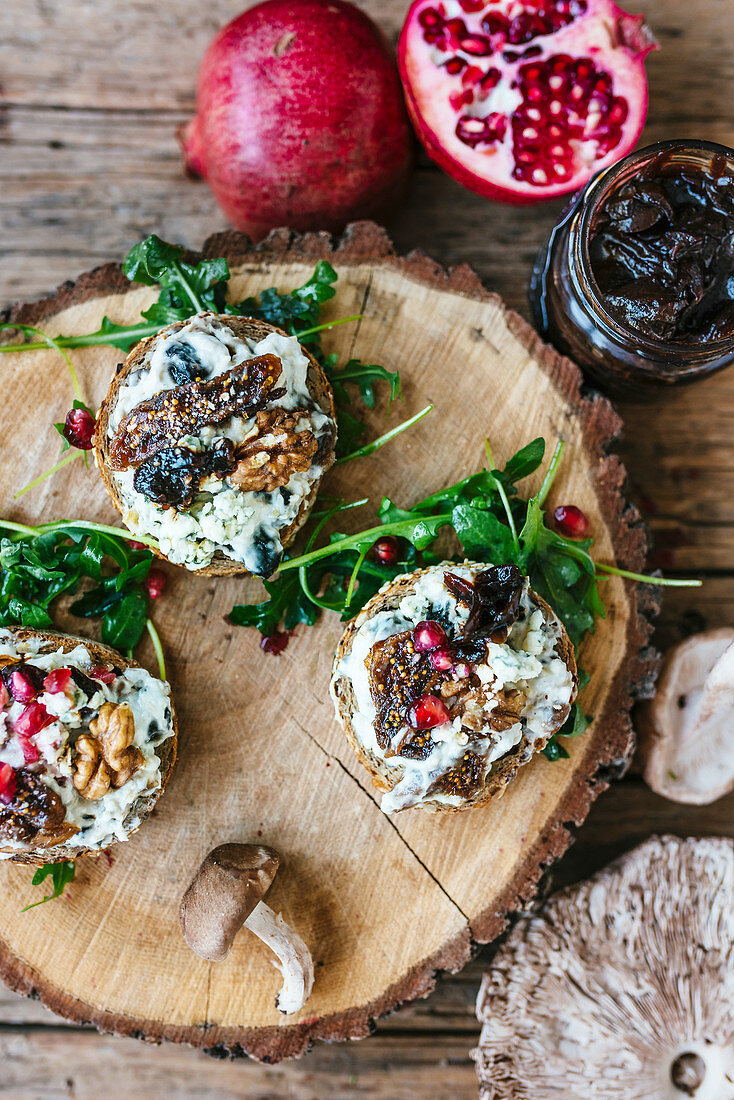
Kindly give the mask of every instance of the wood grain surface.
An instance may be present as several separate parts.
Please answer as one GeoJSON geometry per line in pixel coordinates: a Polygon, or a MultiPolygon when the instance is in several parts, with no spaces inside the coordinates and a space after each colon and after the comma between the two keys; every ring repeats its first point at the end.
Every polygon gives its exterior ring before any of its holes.
{"type": "MultiPolygon", "coordinates": [[[[131,243],[152,230],[195,247],[224,223],[206,187],[184,179],[173,130],[191,114],[196,65],[210,35],[239,9],[239,4],[215,0],[203,6],[191,0],[173,0],[161,5],[105,0],[14,0],[0,8],[0,301],[35,298],[96,263],[119,258],[131,243]]],[[[180,1047],[149,1048],[131,1040],[114,1040],[62,1023],[33,1002],[5,993],[0,997],[0,1055],[4,1056],[3,1094],[15,1099],[100,1096],[100,1081],[109,1095],[320,1100],[357,1096],[393,1100],[416,1096],[458,1100],[476,1096],[476,1081],[468,1053],[478,1034],[472,1006],[486,949],[459,975],[441,980],[434,994],[378,1024],[376,1036],[363,1042],[319,1047],[303,1060],[270,1068],[249,1062],[219,1063],[180,1047]]],[[[726,373],[688,390],[622,409],[627,427],[621,448],[630,478],[630,490],[650,522],[654,538],[652,561],[670,570],[702,573],[707,580],[701,592],[668,593],[656,637],[661,647],[701,627],[733,622],[734,386],[726,373]]],[[[409,204],[396,213],[391,232],[401,252],[420,245],[445,265],[469,260],[490,288],[525,313],[525,288],[533,255],[558,214],[559,203],[521,211],[492,205],[465,191],[420,158],[409,204]]],[[[663,48],[650,58],[651,100],[647,139],[690,135],[734,144],[734,59],[730,47],[734,16],[729,0],[639,0],[663,48]]],[[[653,831],[734,834],[734,796],[701,809],[681,807],[654,797],[633,774],[600,799],[554,877],[564,883],[586,875],[653,831]]],[[[408,6],[401,0],[362,4],[394,36],[408,6]]]]}

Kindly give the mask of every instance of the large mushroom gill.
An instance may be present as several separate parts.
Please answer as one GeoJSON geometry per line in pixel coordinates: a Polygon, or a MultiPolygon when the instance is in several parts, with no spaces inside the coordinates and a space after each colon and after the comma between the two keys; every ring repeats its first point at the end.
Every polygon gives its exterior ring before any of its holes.
{"type": "Polygon", "coordinates": [[[482,1100],[686,1100],[734,1100],[734,841],[719,838],[685,839],[655,836],[596,876],[551,898],[539,915],[520,920],[496,955],[480,989],[476,1012],[483,1026],[478,1048],[474,1052],[482,1100]]]}

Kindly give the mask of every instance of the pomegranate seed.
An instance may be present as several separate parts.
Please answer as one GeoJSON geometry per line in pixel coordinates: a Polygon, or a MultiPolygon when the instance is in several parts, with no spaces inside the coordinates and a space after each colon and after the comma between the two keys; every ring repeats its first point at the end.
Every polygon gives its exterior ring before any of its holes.
{"type": "Polygon", "coordinates": [[[11,802],[15,794],[17,784],[15,772],[9,764],[5,763],[0,763],[0,801],[6,805],[11,802]]]}
{"type": "Polygon", "coordinates": [[[36,696],[37,692],[36,688],[28,675],[21,671],[17,670],[11,673],[10,682],[10,692],[16,701],[22,703],[28,703],[36,696]]]}
{"type": "Polygon", "coordinates": [[[71,679],[71,669],[67,668],[59,668],[48,673],[43,682],[44,691],[53,694],[65,691],[68,686],[71,679]]]}
{"type": "Polygon", "coordinates": [[[131,549],[141,551],[149,549],[145,544],[134,540],[127,540],[129,545],[131,549]]]}
{"type": "Polygon", "coordinates": [[[90,677],[106,684],[111,684],[116,679],[116,675],[114,671],[103,666],[95,666],[89,670],[90,677]]]}
{"type": "Polygon", "coordinates": [[[446,646],[442,646],[430,652],[429,659],[432,667],[437,671],[449,671],[453,666],[453,658],[450,650],[446,646]]]}
{"type": "Polygon", "coordinates": [[[481,24],[482,28],[488,36],[492,36],[499,35],[506,36],[509,24],[508,20],[503,15],[496,13],[490,13],[482,19],[481,24]]]}
{"type": "Polygon", "coordinates": [[[472,86],[480,81],[483,75],[482,69],[477,66],[473,66],[469,65],[464,71],[462,75],[462,87],[467,88],[472,86]]]}
{"type": "MultiPolygon", "coordinates": [[[[458,111],[464,107],[472,104],[473,100],[473,93],[469,90],[458,92],[454,92],[449,95],[449,102],[453,109],[458,111]]],[[[472,119],[476,122],[481,120],[472,119]]],[[[458,124],[457,126],[457,134],[458,132],[458,124]]]]}
{"type": "Polygon", "coordinates": [[[459,678],[468,678],[471,673],[471,669],[468,663],[464,662],[457,662],[454,666],[453,671],[455,676],[459,678]]]}
{"type": "Polygon", "coordinates": [[[0,708],[4,708],[8,704],[10,700],[10,696],[8,691],[4,683],[0,680],[0,708]]]}
{"type": "Polygon", "coordinates": [[[421,26],[427,29],[437,28],[443,26],[444,21],[438,12],[432,8],[426,8],[419,15],[419,22],[421,26]]]}
{"type": "Polygon", "coordinates": [[[156,567],[152,567],[149,571],[145,583],[145,587],[151,599],[156,599],[160,597],[166,589],[168,582],[168,576],[164,571],[156,567]]]}
{"type": "Polygon", "coordinates": [[[462,51],[471,55],[481,57],[488,56],[493,52],[491,43],[489,37],[477,34],[469,35],[460,42],[460,47],[462,51]]]}
{"type": "Polygon", "coordinates": [[[445,632],[439,623],[433,620],[420,621],[413,629],[412,634],[413,643],[417,652],[427,652],[445,644],[447,639],[445,632]]]}
{"type": "Polygon", "coordinates": [[[462,71],[466,67],[467,63],[463,58],[457,56],[448,59],[443,66],[449,74],[456,75],[462,71]]]}
{"type": "Polygon", "coordinates": [[[409,722],[412,727],[418,729],[429,729],[447,722],[449,718],[449,711],[444,701],[435,695],[427,694],[417,699],[410,709],[409,714],[409,722]]]}
{"type": "Polygon", "coordinates": [[[393,565],[399,560],[400,554],[400,544],[398,539],[393,536],[386,536],[377,540],[373,547],[373,552],[376,559],[383,564],[388,565],[393,565]]]}
{"type": "Polygon", "coordinates": [[[88,450],[92,448],[92,439],[96,424],[95,419],[87,409],[81,408],[73,408],[67,413],[62,434],[70,445],[79,449],[88,450]]]}
{"type": "Polygon", "coordinates": [[[263,636],[260,643],[260,648],[265,652],[278,657],[286,648],[288,644],[290,636],[290,632],[283,632],[275,631],[271,636],[263,636]]]}
{"type": "Polygon", "coordinates": [[[573,505],[558,506],[553,514],[557,528],[565,535],[570,538],[582,538],[588,533],[590,526],[588,518],[582,510],[573,505]]]}
{"type": "Polygon", "coordinates": [[[458,0],[463,11],[467,13],[472,13],[480,11],[485,7],[486,0],[458,0]]]}
{"type": "Polygon", "coordinates": [[[54,722],[54,717],[48,713],[46,709],[41,703],[34,701],[29,704],[14,722],[13,730],[21,740],[33,737],[48,725],[54,722]]]}

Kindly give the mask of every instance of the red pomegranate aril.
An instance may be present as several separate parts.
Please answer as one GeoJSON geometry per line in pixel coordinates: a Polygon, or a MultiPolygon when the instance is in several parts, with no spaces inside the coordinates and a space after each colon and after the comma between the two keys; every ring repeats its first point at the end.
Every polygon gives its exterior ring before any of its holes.
{"type": "Polygon", "coordinates": [[[474,97],[472,92],[469,90],[458,92],[454,92],[449,95],[449,102],[456,111],[466,106],[470,106],[473,102],[474,97]]]}
{"type": "Polygon", "coordinates": [[[398,539],[393,536],[384,536],[376,541],[373,547],[373,552],[376,560],[385,565],[393,565],[397,563],[400,557],[400,544],[398,539]]]}
{"type": "Polygon", "coordinates": [[[462,70],[466,68],[467,64],[466,60],[457,56],[450,58],[444,63],[445,70],[452,75],[458,75],[462,70]]]}
{"type": "Polygon", "coordinates": [[[290,638],[290,632],[284,632],[276,631],[269,636],[262,636],[260,644],[260,648],[265,652],[278,657],[286,648],[290,638]]]}
{"type": "Polygon", "coordinates": [[[429,660],[433,668],[437,671],[448,671],[452,669],[453,665],[453,656],[448,647],[442,646],[434,650],[429,655],[429,660]]]}
{"type": "Polygon", "coordinates": [[[445,24],[441,15],[434,8],[426,8],[419,15],[419,22],[421,26],[427,29],[431,29],[441,27],[445,24]]]}
{"type": "Polygon", "coordinates": [[[44,679],[43,684],[44,691],[53,694],[65,691],[69,684],[71,679],[71,669],[67,668],[61,668],[50,671],[44,679]]]}
{"type": "Polygon", "coordinates": [[[17,783],[15,772],[11,766],[4,762],[0,764],[0,802],[6,805],[10,803],[15,795],[17,783]]]}
{"type": "Polygon", "coordinates": [[[554,512],[555,523],[560,532],[570,538],[581,539],[589,532],[590,526],[588,518],[582,510],[573,505],[564,505],[556,508],[554,512]]]}
{"type": "Polygon", "coordinates": [[[481,11],[486,5],[487,0],[459,0],[459,3],[463,11],[467,13],[473,13],[481,11]]]}
{"type": "Polygon", "coordinates": [[[449,718],[449,711],[443,700],[434,695],[428,694],[422,696],[415,701],[409,710],[409,722],[412,727],[418,729],[430,729],[447,722],[449,718]]]}
{"type": "Polygon", "coordinates": [[[489,56],[493,51],[492,45],[488,37],[480,35],[470,35],[461,40],[460,45],[460,50],[473,56],[489,56]]]}
{"type": "Polygon", "coordinates": [[[116,674],[112,669],[108,669],[102,666],[96,666],[91,668],[89,673],[90,677],[99,681],[105,684],[112,684],[116,678],[116,674]]]}
{"type": "Polygon", "coordinates": [[[10,677],[10,692],[14,700],[21,703],[28,703],[36,696],[37,691],[29,676],[20,670],[15,670],[10,677]]]}
{"type": "Polygon", "coordinates": [[[127,541],[131,549],[140,551],[149,550],[149,546],[148,548],[145,544],[131,539],[127,541]]]}
{"type": "Polygon", "coordinates": [[[506,36],[509,24],[507,18],[498,13],[493,12],[488,14],[482,19],[481,24],[482,28],[488,36],[492,36],[499,35],[506,36]]]}
{"type": "Polygon", "coordinates": [[[454,675],[458,678],[468,678],[471,673],[471,669],[468,663],[464,662],[457,662],[453,668],[454,675]]]}
{"type": "Polygon", "coordinates": [[[64,424],[63,435],[66,440],[71,446],[84,450],[90,450],[93,445],[92,440],[96,424],[95,419],[87,409],[79,408],[73,408],[67,413],[64,424]]]}
{"type": "Polygon", "coordinates": [[[54,716],[48,713],[46,709],[41,703],[35,701],[30,703],[14,722],[13,727],[14,731],[21,740],[33,737],[48,725],[55,721],[54,716]]]}
{"type": "Polygon", "coordinates": [[[461,82],[463,88],[468,88],[480,82],[483,75],[483,70],[477,66],[468,65],[462,74],[462,78],[461,82]]]}
{"type": "Polygon", "coordinates": [[[145,583],[145,587],[151,599],[157,599],[163,594],[168,584],[168,575],[162,570],[156,567],[152,567],[149,571],[145,583]]]}
{"type": "Polygon", "coordinates": [[[439,623],[433,620],[425,620],[420,622],[413,628],[412,635],[413,644],[417,652],[428,652],[446,644],[446,635],[444,630],[439,623]]]}

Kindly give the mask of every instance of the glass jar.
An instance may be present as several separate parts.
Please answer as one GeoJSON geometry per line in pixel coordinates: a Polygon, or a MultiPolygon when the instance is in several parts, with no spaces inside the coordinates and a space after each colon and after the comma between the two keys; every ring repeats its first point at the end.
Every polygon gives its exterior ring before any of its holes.
{"type": "Polygon", "coordinates": [[[734,362],[734,335],[698,343],[666,340],[645,336],[613,316],[608,310],[592,270],[589,245],[599,213],[622,185],[637,178],[659,174],[674,175],[676,167],[694,168],[710,174],[715,157],[717,168],[734,177],[734,150],[708,141],[666,141],[641,149],[596,175],[570,204],[538,257],[531,281],[530,300],[537,329],[556,348],[576,361],[588,374],[605,388],[629,392],[633,388],[689,382],[723,368],[734,362]]]}

